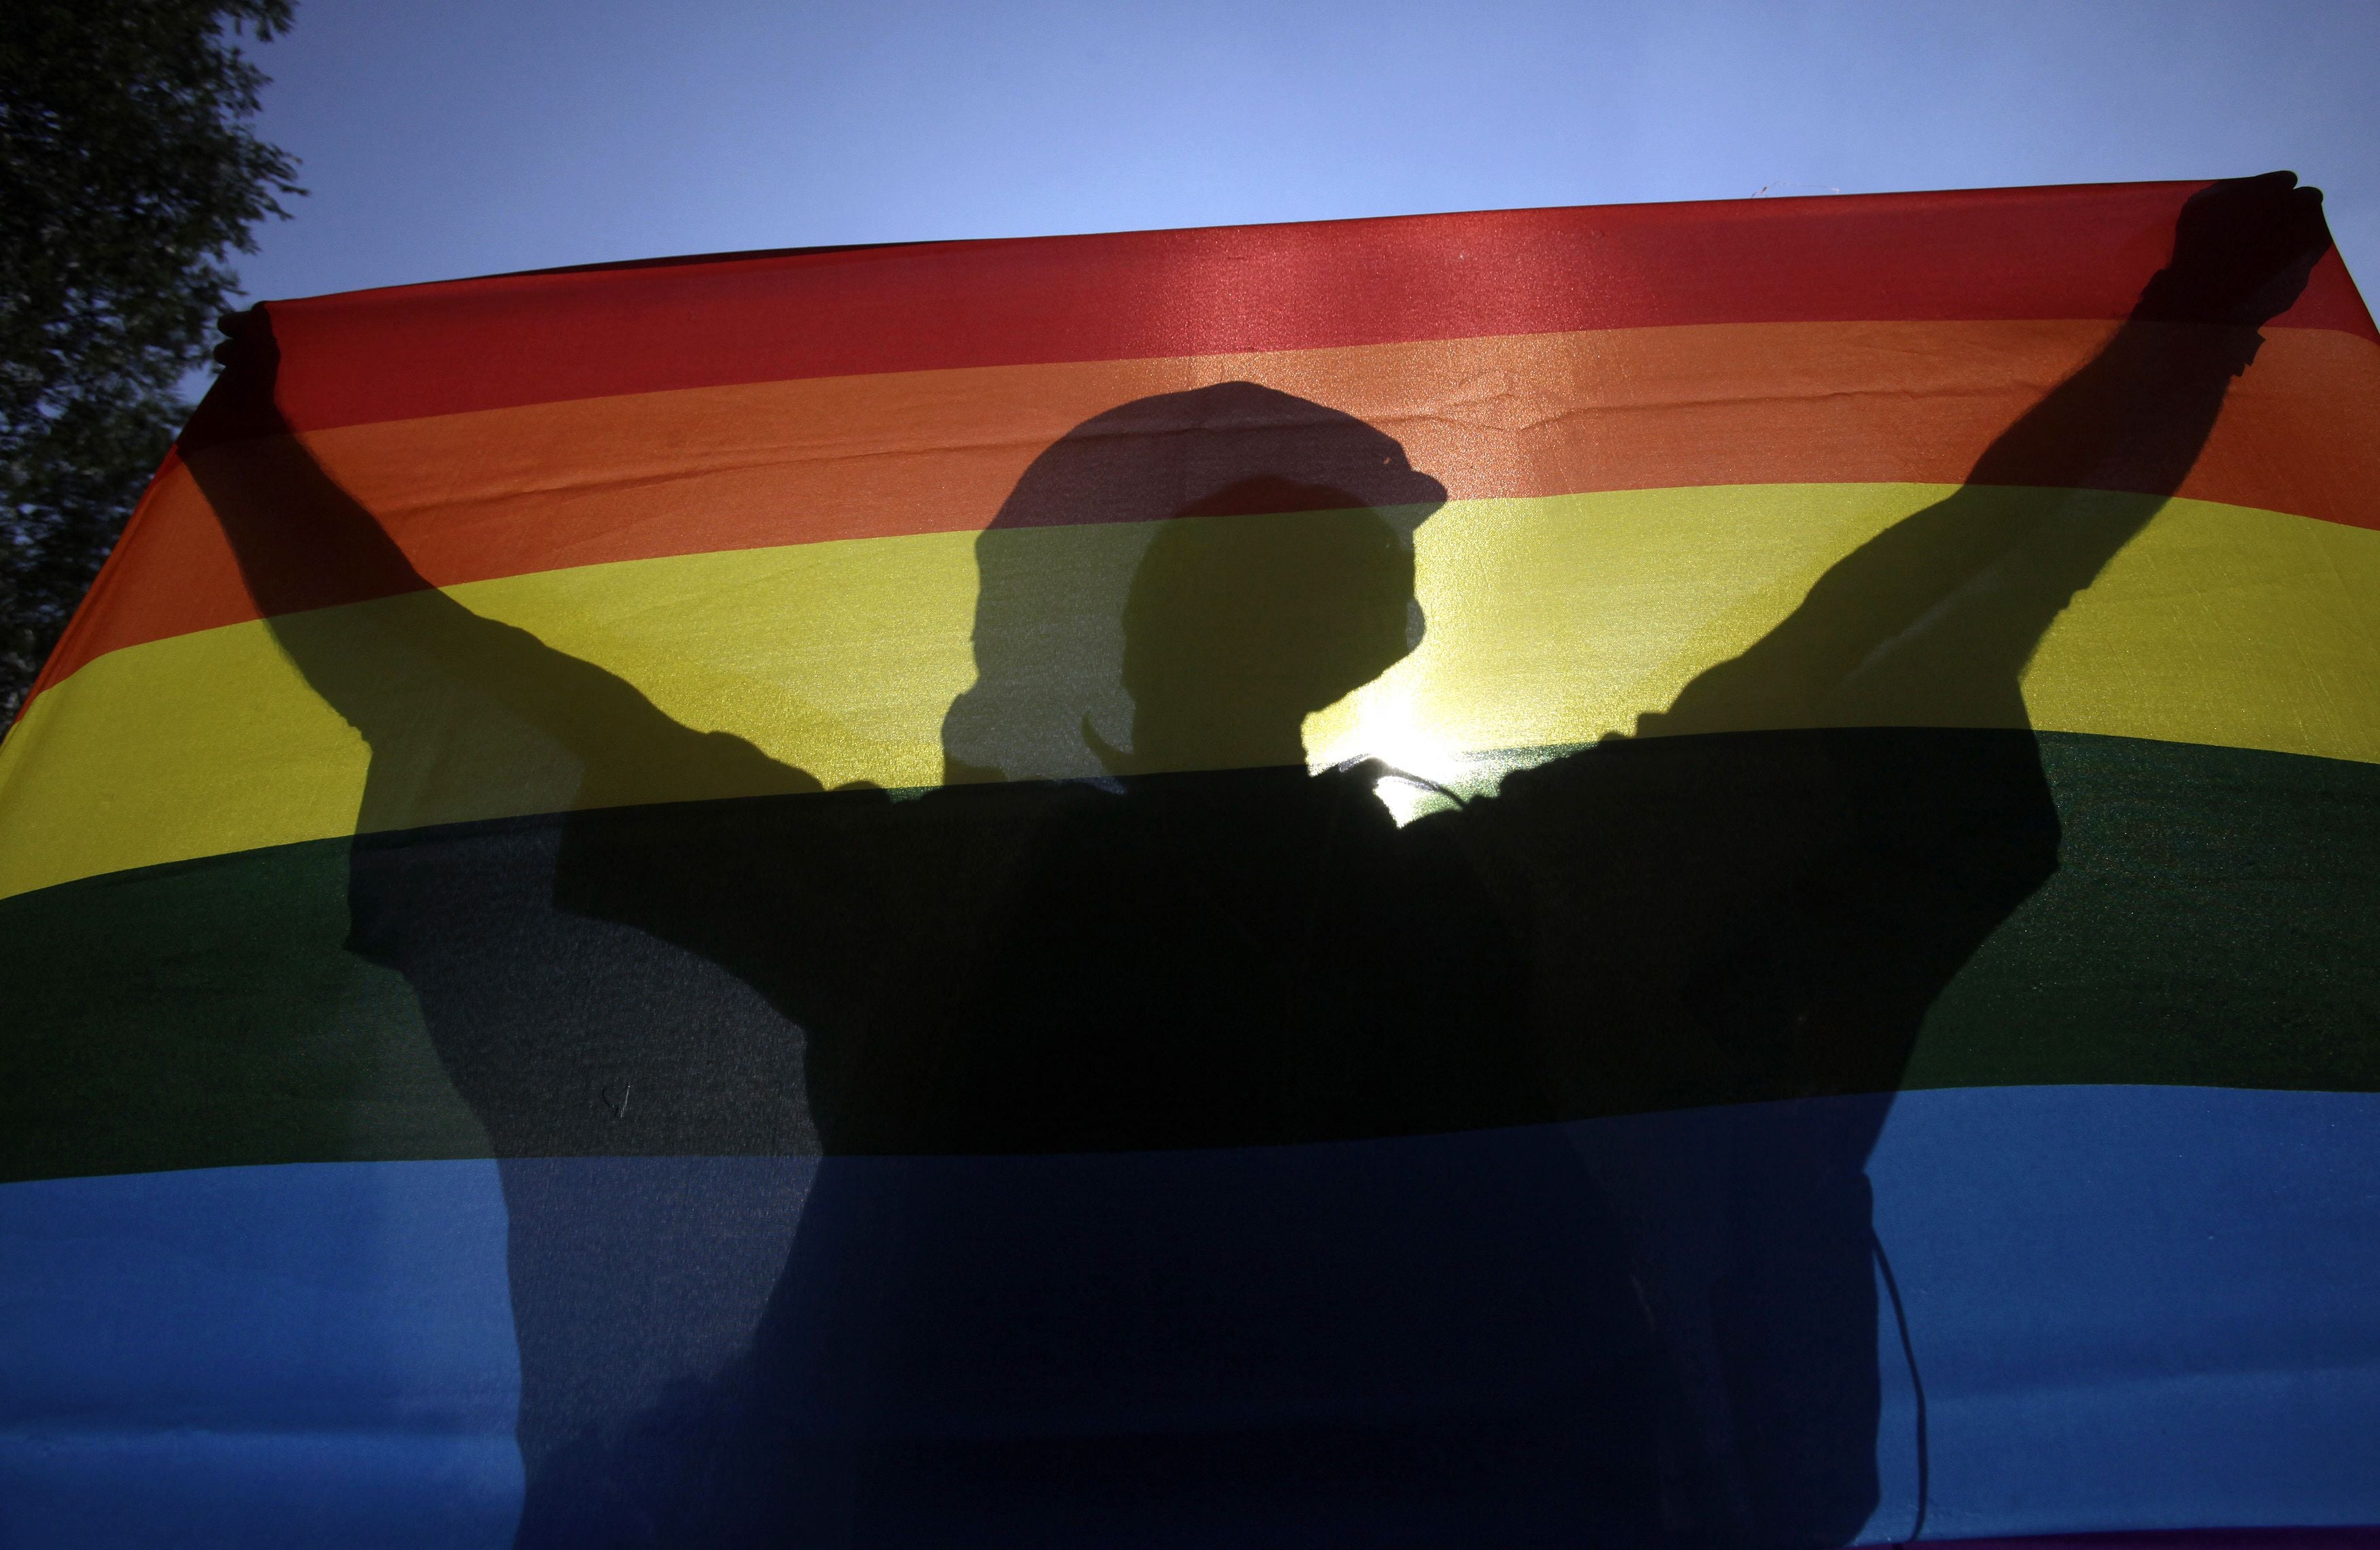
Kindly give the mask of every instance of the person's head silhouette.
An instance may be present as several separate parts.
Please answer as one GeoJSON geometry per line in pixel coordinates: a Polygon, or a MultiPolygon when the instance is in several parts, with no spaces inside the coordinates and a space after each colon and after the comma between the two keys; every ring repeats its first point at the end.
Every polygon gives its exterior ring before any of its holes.
{"type": "Polygon", "coordinates": [[[1378,676],[1418,643],[1422,624],[1413,591],[1412,531],[1447,498],[1443,485],[1411,468],[1398,442],[1361,421],[1303,398],[1245,382],[1135,400],[1082,423],[1035,459],[977,545],[980,582],[974,637],[978,681],[953,703],[943,734],[952,779],[1077,777],[1128,771],[1298,763],[1302,719],[1378,676]]]}
{"type": "Polygon", "coordinates": [[[1122,684],[1135,704],[1129,768],[1172,769],[1293,764],[1302,762],[1304,718],[1385,672],[1417,643],[1413,555],[1406,536],[1350,492],[1266,477],[1233,485],[1158,527],[1135,569],[1123,614],[1122,684]],[[1249,519],[1254,513],[1298,513],[1294,519],[1249,519]]]}

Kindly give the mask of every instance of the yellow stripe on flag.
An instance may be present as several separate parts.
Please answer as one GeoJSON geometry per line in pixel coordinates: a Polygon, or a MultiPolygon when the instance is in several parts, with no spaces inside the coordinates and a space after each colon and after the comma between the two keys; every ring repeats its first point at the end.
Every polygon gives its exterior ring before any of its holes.
{"type": "MultiPolygon", "coordinates": [[[[112,652],[37,700],[0,751],[0,897],[109,872],[307,839],[598,805],[694,799],[799,787],[752,777],[753,762],[657,762],[600,783],[521,715],[435,668],[407,668],[401,644],[416,595],[297,615],[313,668],[369,687],[377,751],[308,683],[261,621],[200,631],[112,652]]],[[[1952,486],[1803,484],[1696,488],[1451,503],[1418,530],[1416,586],[1428,630],[1415,653],[1306,725],[1317,762],[1371,752],[1426,775],[1480,752],[1578,744],[1659,715],[1702,671],[1739,655],[1788,616],[1828,566],[1952,486]]],[[[830,786],[859,779],[897,788],[941,782],[944,712],[975,679],[976,533],[941,532],[638,560],[467,583],[445,595],[623,678],[686,727],[731,733],[830,786]]],[[[2022,680],[2035,727],[2380,762],[2380,648],[2362,601],[2380,594],[2380,532],[2242,507],[2173,499],[2049,629],[2022,680]]],[[[1047,620],[1052,641],[1100,640],[1148,525],[1007,531],[1034,570],[1080,576],[1079,617],[1047,620]]],[[[1739,700],[1714,725],[1648,721],[1645,734],[1810,725],[1809,712],[1739,700]]],[[[1096,776],[1106,768],[1079,737],[1009,773],[1096,776]]],[[[2067,512],[2144,496],[1999,490],[1984,498],[2060,502],[2067,512]]],[[[1972,726],[1957,703],[1896,721],[1972,726]]],[[[1109,721],[1096,730],[1122,744],[1130,726],[1109,721]]],[[[1198,519],[1279,524],[1315,517],[1198,519]]]]}

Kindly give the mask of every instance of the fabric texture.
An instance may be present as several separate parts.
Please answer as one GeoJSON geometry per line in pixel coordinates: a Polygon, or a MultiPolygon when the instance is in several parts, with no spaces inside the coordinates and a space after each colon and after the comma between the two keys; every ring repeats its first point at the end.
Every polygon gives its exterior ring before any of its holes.
{"type": "Polygon", "coordinates": [[[0,1218],[16,1240],[1,1465],[42,1544],[149,1537],[171,1521],[208,1543],[617,1544],[1841,1544],[1915,1538],[2221,1532],[2313,1546],[2380,1519],[2380,1323],[2368,1307],[2380,1122],[2380,338],[2323,230],[2317,197],[2279,175],[2226,182],[1637,207],[731,257],[528,275],[265,305],[227,323],[225,366],[0,752],[0,946],[11,992],[0,1218]],[[311,1332],[320,1355],[260,1355],[259,1306],[311,1332]],[[256,1291],[242,1266],[262,1254],[316,1292],[256,1291]],[[130,1330],[121,1361],[67,1332],[130,1330]]]}

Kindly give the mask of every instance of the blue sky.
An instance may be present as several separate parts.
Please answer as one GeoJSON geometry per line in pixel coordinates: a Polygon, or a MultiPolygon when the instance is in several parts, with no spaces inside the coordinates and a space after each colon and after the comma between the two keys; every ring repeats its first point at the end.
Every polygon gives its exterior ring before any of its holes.
{"type": "Polygon", "coordinates": [[[754,248],[1362,216],[1459,209],[1749,196],[1767,184],[1832,186],[1849,191],[2224,176],[2288,165],[2325,187],[2342,252],[2365,277],[2380,272],[2380,4],[1972,0],[1964,4],[1431,4],[1122,0],[1100,4],[554,0],[302,0],[295,32],[259,51],[270,74],[261,130],[302,157],[309,197],[240,265],[251,296],[281,297],[557,264],[754,248]]]}

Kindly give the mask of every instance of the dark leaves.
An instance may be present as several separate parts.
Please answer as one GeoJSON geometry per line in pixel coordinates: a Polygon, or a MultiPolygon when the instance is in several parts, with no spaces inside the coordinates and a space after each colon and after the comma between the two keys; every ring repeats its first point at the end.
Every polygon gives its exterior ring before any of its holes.
{"type": "Polygon", "coordinates": [[[12,715],[188,410],[173,388],[204,355],[208,325],[237,288],[228,254],[253,249],[249,230],[263,217],[285,215],[277,196],[298,194],[295,160],[249,131],[264,77],[239,48],[245,35],[267,39],[291,24],[290,0],[17,0],[0,37],[0,717],[12,715]]]}

